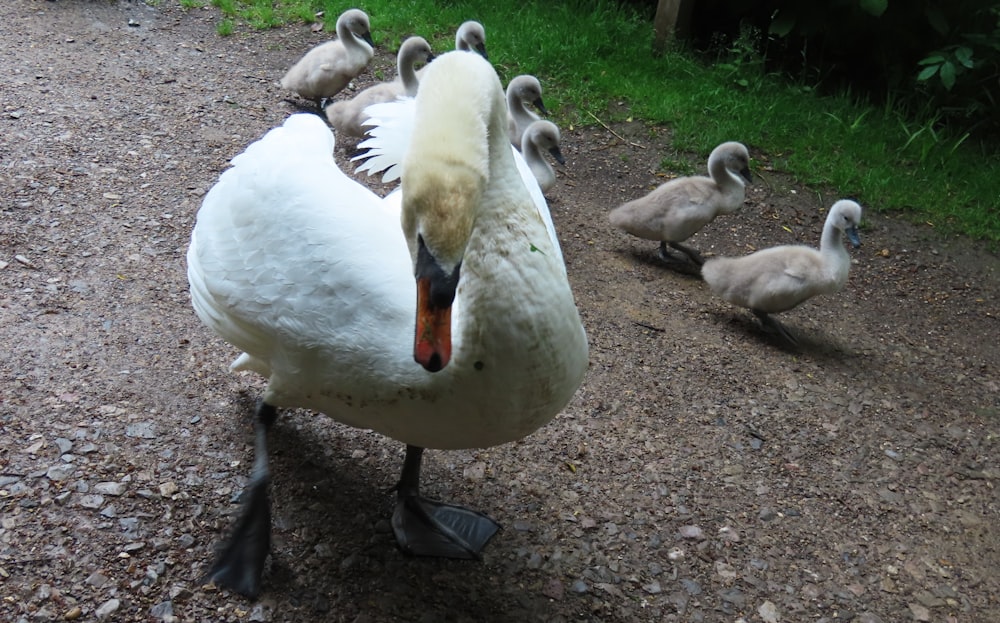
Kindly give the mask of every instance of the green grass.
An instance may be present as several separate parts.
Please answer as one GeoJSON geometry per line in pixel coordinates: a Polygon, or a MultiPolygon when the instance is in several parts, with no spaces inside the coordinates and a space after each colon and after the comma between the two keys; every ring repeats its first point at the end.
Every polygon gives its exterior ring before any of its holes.
{"type": "MultiPolygon", "coordinates": [[[[534,73],[544,83],[546,104],[561,125],[591,125],[596,117],[607,122],[631,117],[671,127],[676,148],[706,156],[720,141],[737,140],[764,154],[772,167],[789,173],[802,183],[858,199],[870,210],[896,212],[945,230],[1000,244],[1000,161],[995,151],[936,129],[935,119],[905,119],[890,106],[872,107],[847,95],[819,97],[809,84],[794,84],[765,73],[748,44],[741,42],[715,63],[706,63],[679,51],[652,56],[652,22],[611,0],[570,0],[563,2],[490,0],[366,0],[355,4],[370,14],[375,42],[384,49],[394,49],[410,33],[425,36],[436,50],[451,50],[456,26],[468,18],[484,23],[490,57],[504,81],[520,73],[534,73]],[[620,104],[609,113],[610,101],[620,104]]],[[[333,0],[211,0],[231,26],[259,28],[312,21],[321,10],[327,31],[332,33],[337,16],[348,6],[333,0]]]]}

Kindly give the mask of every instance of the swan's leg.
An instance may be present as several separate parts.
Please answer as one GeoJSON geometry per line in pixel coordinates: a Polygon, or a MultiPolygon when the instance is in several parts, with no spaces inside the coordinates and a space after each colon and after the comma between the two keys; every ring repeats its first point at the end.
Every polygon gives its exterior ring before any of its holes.
{"type": "Polygon", "coordinates": [[[498,524],[485,515],[472,510],[429,500],[419,495],[419,480],[423,448],[407,445],[403,469],[397,489],[397,505],[392,518],[392,526],[399,546],[405,553],[413,555],[466,559],[478,559],[482,549],[499,528],[498,524]]]}
{"type": "Polygon", "coordinates": [[[793,346],[798,346],[798,340],[778,321],[765,312],[756,310],[752,310],[755,315],[761,322],[765,329],[772,331],[789,344],[793,346]]]}
{"type": "Polygon", "coordinates": [[[253,474],[242,495],[243,507],[227,542],[220,547],[215,561],[207,576],[218,586],[230,589],[251,598],[256,597],[259,592],[265,561],[270,548],[271,532],[270,504],[268,497],[269,473],[267,445],[268,430],[275,420],[277,414],[275,406],[262,402],[257,407],[254,424],[255,439],[253,474]]]}
{"type": "Polygon", "coordinates": [[[677,242],[669,242],[670,246],[686,255],[694,264],[700,267],[704,264],[704,260],[699,252],[692,248],[677,242]]]}

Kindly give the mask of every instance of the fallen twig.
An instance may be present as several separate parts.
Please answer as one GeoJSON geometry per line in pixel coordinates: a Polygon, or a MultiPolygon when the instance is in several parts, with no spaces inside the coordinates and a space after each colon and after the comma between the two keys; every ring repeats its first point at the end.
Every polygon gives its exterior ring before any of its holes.
{"type": "Polygon", "coordinates": [[[585,110],[585,112],[598,122],[602,126],[616,137],[622,141],[632,146],[643,149],[647,148],[645,146],[628,140],[623,137],[612,129],[605,123],[595,115],[589,111],[585,110]]]}

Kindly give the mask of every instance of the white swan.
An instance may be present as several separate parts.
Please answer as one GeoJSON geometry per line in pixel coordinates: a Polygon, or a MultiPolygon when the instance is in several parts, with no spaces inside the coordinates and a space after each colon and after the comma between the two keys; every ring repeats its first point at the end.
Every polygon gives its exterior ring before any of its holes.
{"type": "Polygon", "coordinates": [[[527,75],[521,75],[514,78],[509,82],[506,92],[508,111],[508,131],[511,142],[517,149],[521,149],[521,142],[524,132],[530,124],[540,119],[538,115],[527,109],[526,104],[534,105],[543,115],[549,115],[542,99],[542,90],[540,82],[535,76],[527,75]]]}
{"type": "Polygon", "coordinates": [[[298,93],[302,97],[313,101],[321,111],[323,99],[334,97],[367,67],[374,54],[368,15],[359,9],[351,9],[340,15],[336,24],[338,39],[319,44],[311,49],[289,69],[280,82],[282,88],[298,93]]]}
{"type": "Polygon", "coordinates": [[[721,214],[733,213],[742,206],[745,195],[744,181],[751,182],[748,151],[744,145],[736,142],[727,142],[718,146],[711,152],[708,162],[708,169],[711,177],[699,176],[682,177],[666,182],[643,197],[625,203],[611,211],[609,218],[612,225],[640,238],[660,241],[659,255],[665,262],[674,263],[679,259],[667,250],[667,245],[682,252],[698,267],[705,262],[696,250],[681,244],[721,214]]]}
{"type": "Polygon", "coordinates": [[[372,429],[408,444],[392,526],[402,549],[418,554],[474,558],[498,527],[479,513],[422,499],[418,491],[421,449],[486,447],[522,438],[550,420],[565,406],[583,379],[588,363],[587,342],[556,241],[521,178],[506,132],[506,105],[494,68],[478,55],[456,52],[441,56],[428,66],[415,101],[415,123],[404,139],[400,214],[375,194],[346,176],[332,160],[333,136],[316,115],[295,115],[238,156],[204,199],[187,253],[192,302],[201,321],[244,352],[231,367],[257,371],[269,379],[257,417],[254,477],[248,487],[245,510],[210,575],[218,583],[252,596],[257,592],[268,540],[266,431],[277,406],[307,407],[350,425],[372,429]]]}
{"type": "Polygon", "coordinates": [[[833,204],[825,221],[819,250],[803,245],[787,245],[768,248],[740,258],[710,258],[702,268],[703,277],[713,293],[732,304],[748,308],[767,326],[793,344],[797,341],[770,314],[786,311],[815,296],[840,291],[846,283],[850,266],[850,258],[842,240],[844,233],[855,248],[860,247],[860,239],[857,229],[861,221],[862,207],[852,200],[840,200],[833,204]]]}
{"type": "Polygon", "coordinates": [[[521,143],[523,156],[539,186],[543,192],[549,191],[556,182],[556,176],[552,167],[543,155],[542,150],[549,153],[560,164],[566,164],[560,148],[560,133],[558,127],[552,122],[545,120],[539,120],[528,126],[524,133],[521,143]]]}
{"type": "Polygon", "coordinates": [[[419,83],[414,64],[430,62],[434,57],[429,43],[422,37],[413,36],[403,41],[397,56],[397,79],[379,83],[365,89],[349,100],[335,101],[324,109],[328,120],[338,133],[346,136],[361,137],[365,134],[365,122],[369,118],[364,109],[375,103],[392,101],[401,96],[415,97],[419,83]]]}

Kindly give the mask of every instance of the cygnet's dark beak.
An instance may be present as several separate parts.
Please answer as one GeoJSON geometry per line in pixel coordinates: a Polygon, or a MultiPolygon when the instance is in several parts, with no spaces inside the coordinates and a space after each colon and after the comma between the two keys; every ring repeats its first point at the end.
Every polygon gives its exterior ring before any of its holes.
{"type": "Polygon", "coordinates": [[[541,97],[535,99],[532,103],[539,111],[542,115],[549,116],[549,113],[545,107],[543,101],[541,97]]]}
{"type": "Polygon", "coordinates": [[[847,235],[848,239],[854,248],[859,248],[861,244],[859,233],[856,227],[850,227],[845,230],[845,232],[847,235]]]}
{"type": "Polygon", "coordinates": [[[752,175],[749,167],[744,167],[740,172],[741,176],[746,180],[749,185],[753,183],[752,175]]]}
{"type": "Polygon", "coordinates": [[[565,159],[562,154],[560,149],[557,145],[548,150],[555,160],[561,165],[565,165],[566,163],[565,159]]]}

